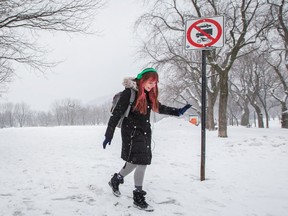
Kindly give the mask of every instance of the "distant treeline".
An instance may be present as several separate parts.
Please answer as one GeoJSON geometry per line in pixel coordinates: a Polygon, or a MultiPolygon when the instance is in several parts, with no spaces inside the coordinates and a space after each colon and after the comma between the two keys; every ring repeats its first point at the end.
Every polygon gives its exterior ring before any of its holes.
{"type": "Polygon", "coordinates": [[[36,111],[32,110],[28,104],[24,102],[20,103],[0,103],[0,128],[15,127],[38,126],[49,126],[72,125],[97,125],[106,124],[109,118],[110,114],[110,108],[111,104],[107,103],[99,106],[95,105],[82,105],[80,101],[76,99],[62,99],[64,100],[55,101],[52,106],[51,110],[47,111],[36,111]]]}

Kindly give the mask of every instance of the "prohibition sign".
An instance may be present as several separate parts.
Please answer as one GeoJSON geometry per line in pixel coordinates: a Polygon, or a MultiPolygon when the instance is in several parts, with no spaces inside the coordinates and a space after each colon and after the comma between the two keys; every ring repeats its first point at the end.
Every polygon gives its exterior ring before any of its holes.
{"type": "Polygon", "coordinates": [[[201,48],[204,47],[209,47],[216,43],[220,38],[222,34],[222,28],[220,24],[216,21],[212,19],[207,18],[205,19],[199,20],[195,22],[188,28],[187,32],[187,36],[186,36],[189,43],[195,47],[201,48]],[[206,37],[212,41],[206,44],[200,43],[200,44],[193,41],[191,37],[191,33],[193,29],[195,29],[199,32],[206,37]],[[198,24],[204,23],[203,22],[211,23],[216,27],[217,31],[217,35],[214,37],[211,35],[207,33],[199,27],[198,28],[198,24]]]}

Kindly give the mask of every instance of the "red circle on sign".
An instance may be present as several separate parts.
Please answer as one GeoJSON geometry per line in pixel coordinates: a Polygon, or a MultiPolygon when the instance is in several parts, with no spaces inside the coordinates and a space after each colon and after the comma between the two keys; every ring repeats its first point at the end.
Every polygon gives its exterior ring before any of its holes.
{"type": "Polygon", "coordinates": [[[194,23],[188,28],[187,33],[187,39],[190,44],[196,47],[207,47],[211,46],[217,42],[220,38],[222,34],[222,28],[220,24],[216,21],[215,20],[206,18],[206,19],[199,20],[194,23]],[[206,44],[199,44],[193,41],[191,37],[191,33],[194,27],[195,28],[197,29],[199,27],[197,26],[199,23],[203,23],[204,22],[209,22],[213,24],[214,24],[217,29],[217,34],[215,38],[211,38],[211,42],[206,44]]]}

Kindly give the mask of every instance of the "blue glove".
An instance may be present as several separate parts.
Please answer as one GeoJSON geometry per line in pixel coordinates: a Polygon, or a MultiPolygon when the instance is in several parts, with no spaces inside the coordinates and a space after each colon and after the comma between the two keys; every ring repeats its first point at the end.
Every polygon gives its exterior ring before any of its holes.
{"type": "Polygon", "coordinates": [[[191,106],[192,108],[192,105],[188,104],[187,104],[182,108],[178,109],[178,112],[179,116],[184,114],[191,106]]]}
{"type": "Polygon", "coordinates": [[[109,144],[111,144],[111,140],[113,139],[106,137],[105,136],[105,140],[103,142],[103,148],[105,149],[107,144],[111,145],[109,144]]]}

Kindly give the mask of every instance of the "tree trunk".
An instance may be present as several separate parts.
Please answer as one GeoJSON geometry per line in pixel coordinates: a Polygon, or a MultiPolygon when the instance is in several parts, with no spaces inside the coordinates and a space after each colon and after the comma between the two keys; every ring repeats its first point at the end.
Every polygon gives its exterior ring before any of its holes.
{"type": "Polygon", "coordinates": [[[14,126],[14,124],[12,112],[9,112],[9,126],[12,127],[14,126]]]}
{"type": "Polygon", "coordinates": [[[213,67],[210,67],[210,69],[211,77],[209,78],[210,86],[207,91],[207,98],[208,96],[207,105],[207,123],[206,121],[207,129],[210,130],[215,130],[215,126],[217,123],[215,122],[214,113],[214,109],[217,98],[218,97],[219,89],[218,73],[213,67]]]}
{"type": "Polygon", "coordinates": [[[269,128],[269,115],[266,109],[264,109],[266,121],[266,128],[269,128]]]}
{"type": "Polygon", "coordinates": [[[258,123],[258,128],[264,128],[263,115],[261,112],[261,110],[255,103],[253,106],[255,109],[257,115],[258,123]]]}
{"type": "Polygon", "coordinates": [[[264,128],[263,115],[262,113],[255,112],[257,113],[258,121],[258,128],[264,128]]]}
{"type": "Polygon", "coordinates": [[[207,103],[208,101],[207,112],[207,119],[206,126],[207,124],[207,129],[211,131],[214,130],[215,130],[214,112],[214,108],[217,96],[217,93],[215,97],[215,94],[211,93],[208,92],[208,99],[207,103]]]}
{"type": "Polygon", "coordinates": [[[220,75],[220,81],[219,79],[220,84],[220,88],[219,107],[219,123],[218,136],[221,137],[228,137],[227,134],[227,115],[226,117],[227,111],[228,93],[228,72],[224,71],[222,71],[222,73],[218,75],[220,75]]]}
{"type": "Polygon", "coordinates": [[[214,114],[214,112],[212,111],[214,111],[213,107],[210,106],[208,101],[207,112],[207,129],[210,131],[215,130],[214,114]]]}
{"type": "Polygon", "coordinates": [[[241,115],[241,120],[240,125],[243,126],[248,126],[250,125],[249,118],[250,112],[248,107],[248,103],[247,105],[246,102],[245,103],[242,116],[241,115]]]}
{"type": "Polygon", "coordinates": [[[288,128],[288,111],[285,103],[282,102],[281,105],[281,109],[282,113],[281,118],[281,127],[284,128],[288,128]]]}
{"type": "Polygon", "coordinates": [[[230,111],[230,115],[229,119],[230,125],[234,126],[234,121],[237,127],[239,124],[237,117],[234,115],[232,110],[231,109],[230,107],[229,109],[230,111]]]}

